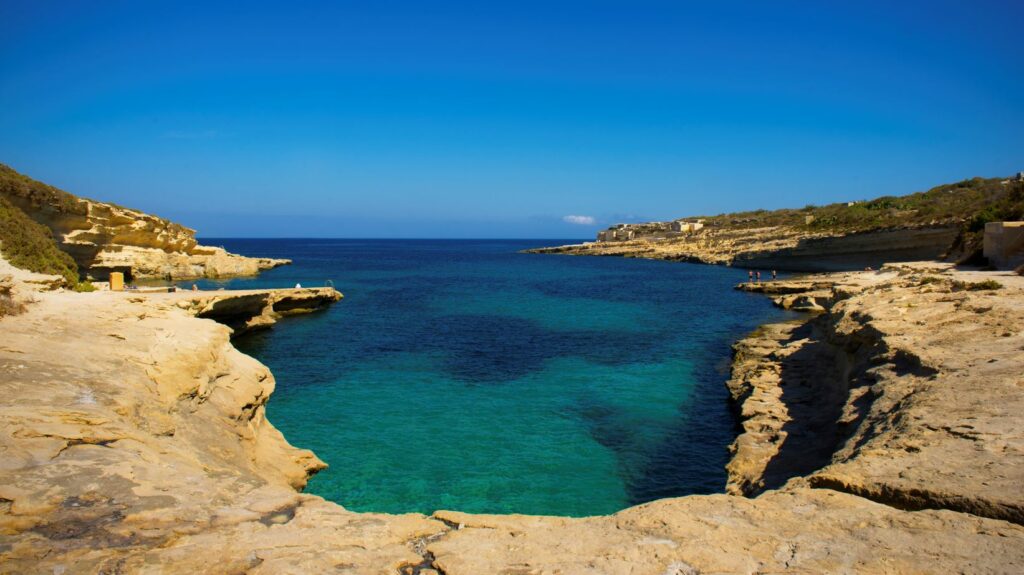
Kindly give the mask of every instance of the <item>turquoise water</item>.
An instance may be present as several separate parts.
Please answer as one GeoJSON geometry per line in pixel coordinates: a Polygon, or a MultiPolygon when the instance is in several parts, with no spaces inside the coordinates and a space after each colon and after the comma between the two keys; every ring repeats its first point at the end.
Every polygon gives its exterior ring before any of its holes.
{"type": "Polygon", "coordinates": [[[323,285],[329,278],[346,297],[342,302],[319,314],[284,319],[274,329],[238,338],[236,346],[267,364],[277,377],[277,389],[268,406],[268,417],[294,445],[312,449],[331,466],[312,479],[307,490],[359,511],[400,512],[452,509],[473,512],[587,515],[610,513],[637,503],[668,496],[722,491],[728,445],[737,433],[724,388],[731,342],[760,323],[781,317],[766,298],[733,291],[732,286],[745,278],[745,270],[654,261],[519,254],[520,249],[553,242],[521,241],[279,240],[207,240],[243,254],[294,258],[294,265],[270,271],[256,279],[211,283],[233,287],[323,285]]]}

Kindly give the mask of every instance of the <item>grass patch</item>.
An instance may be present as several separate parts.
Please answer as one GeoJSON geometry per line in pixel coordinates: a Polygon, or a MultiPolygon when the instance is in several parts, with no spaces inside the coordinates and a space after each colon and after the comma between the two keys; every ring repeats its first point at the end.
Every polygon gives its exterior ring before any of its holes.
{"type": "Polygon", "coordinates": [[[995,280],[983,280],[985,281],[975,282],[954,281],[953,284],[954,289],[964,291],[975,291],[998,290],[1003,288],[1003,285],[999,282],[995,280]]]}

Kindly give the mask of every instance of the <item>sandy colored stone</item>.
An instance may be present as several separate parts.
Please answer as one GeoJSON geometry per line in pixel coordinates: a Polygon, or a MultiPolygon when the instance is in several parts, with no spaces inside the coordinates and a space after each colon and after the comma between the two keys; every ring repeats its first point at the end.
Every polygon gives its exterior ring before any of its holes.
{"type": "Polygon", "coordinates": [[[676,237],[638,239],[626,241],[596,242],[531,249],[529,253],[614,256],[749,267],[763,270],[774,269],[796,271],[835,271],[877,266],[884,262],[936,259],[944,255],[956,237],[958,228],[950,225],[941,225],[845,234],[838,231],[812,231],[808,229],[783,226],[756,228],[722,228],[706,227],[697,232],[676,237]]]}
{"type": "MultiPolygon", "coordinates": [[[[736,345],[730,391],[740,403],[744,432],[733,445],[734,456],[728,466],[730,492],[751,494],[809,474],[808,485],[841,490],[909,509],[941,507],[1024,524],[1024,434],[1019,421],[1024,409],[1024,278],[1008,273],[954,271],[947,265],[889,265],[879,272],[835,276],[828,313],[806,322],[767,326],[736,345]],[[995,290],[969,290],[970,284],[993,280],[1003,287],[995,290]]],[[[778,286],[777,290],[801,285],[818,290],[813,277],[778,286]]]]}
{"type": "Polygon", "coordinates": [[[579,519],[512,516],[477,516],[441,511],[434,516],[464,526],[428,546],[438,567],[448,575],[496,574],[576,574],[640,575],[738,573],[936,573],[960,571],[974,573],[1011,573],[1024,567],[1024,554],[1015,546],[1024,531],[1018,526],[947,511],[908,513],[850,495],[827,490],[799,489],[770,493],[753,500],[729,495],[695,496],[663,500],[627,509],[613,516],[579,519]]]}
{"type": "MultiPolygon", "coordinates": [[[[912,288],[924,271],[890,270],[855,283],[834,286],[835,300],[811,325],[768,326],[737,360],[732,383],[749,421],[766,414],[781,421],[786,444],[797,445],[801,427],[784,428],[801,414],[778,401],[769,373],[797,360],[806,346],[848,355],[851,367],[862,357],[883,359],[862,372],[875,379],[879,396],[828,450],[810,441],[802,445],[827,459],[824,468],[789,480],[777,491],[762,483],[757,499],[728,495],[696,496],[657,501],[605,517],[577,518],[472,515],[441,511],[432,516],[358,513],[299,491],[323,463],[311,452],[291,446],[266,418],[264,407],[275,385],[268,368],[232,347],[229,323],[255,317],[315,309],[337,298],[321,290],[141,294],[100,292],[31,291],[25,314],[0,318],[0,496],[0,573],[190,573],[511,574],[876,573],[1012,573],[1024,570],[1024,527],[976,506],[958,507],[935,498],[925,511],[907,511],[869,492],[877,486],[914,489],[928,485],[980,502],[1018,505],[1010,485],[1018,481],[1019,386],[1009,374],[1018,363],[1020,295],[1012,285],[999,295],[954,290],[952,281],[975,281],[967,274],[912,288]],[[975,393],[950,385],[929,392],[930,376],[902,369],[910,360],[975,385],[975,393]],[[932,297],[947,300],[934,316],[918,316],[913,305],[932,297]],[[964,461],[955,461],[929,449],[930,440],[940,449],[973,446],[973,451],[951,451],[964,461]],[[941,428],[963,421],[986,433],[973,440],[963,427],[941,428]],[[887,461],[922,469],[894,477],[887,461]],[[821,477],[841,477],[848,484],[832,488],[821,477]],[[928,337],[909,330],[919,320],[928,337]],[[903,461],[901,452],[925,458],[903,461]]],[[[786,478],[764,473],[778,455],[769,434],[752,443],[767,442],[745,470],[754,485],[761,476],[780,483],[786,478]]],[[[847,395],[838,394],[840,417],[847,417],[847,395]]]]}
{"type": "Polygon", "coordinates": [[[256,258],[233,254],[218,246],[203,246],[196,241],[194,230],[163,218],[125,207],[68,195],[75,209],[58,211],[33,199],[29,187],[14,186],[0,193],[30,217],[50,228],[59,247],[74,258],[80,271],[92,278],[105,280],[110,272],[130,269],[131,278],[188,279],[255,275],[260,271],[291,263],[288,259],[256,258]]]}

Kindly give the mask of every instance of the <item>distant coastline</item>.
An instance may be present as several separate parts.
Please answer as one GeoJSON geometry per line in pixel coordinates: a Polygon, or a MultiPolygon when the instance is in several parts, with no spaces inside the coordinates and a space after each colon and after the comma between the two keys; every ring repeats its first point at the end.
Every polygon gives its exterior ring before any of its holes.
{"type": "Polygon", "coordinates": [[[691,217],[673,221],[617,225],[599,233],[596,241],[527,250],[532,253],[611,256],[682,261],[753,268],[808,272],[848,271],[869,268],[878,269],[882,264],[909,261],[938,260],[977,265],[987,264],[982,253],[983,229],[988,222],[1024,219],[1024,175],[1002,178],[975,178],[904,196],[793,209],[762,210],[707,217],[691,217]]]}

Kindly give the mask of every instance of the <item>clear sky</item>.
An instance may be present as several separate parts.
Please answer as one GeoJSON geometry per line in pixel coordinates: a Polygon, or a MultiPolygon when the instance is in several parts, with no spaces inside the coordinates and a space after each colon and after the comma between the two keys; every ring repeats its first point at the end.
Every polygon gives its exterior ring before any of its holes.
{"type": "Polygon", "coordinates": [[[558,1],[450,2],[368,0],[363,2],[63,2],[0,0],[0,162],[74,193],[143,209],[200,229],[200,236],[445,237],[587,237],[610,223],[844,200],[910,192],[977,175],[996,177],[1024,169],[1024,1],[651,2],[558,1]]]}

